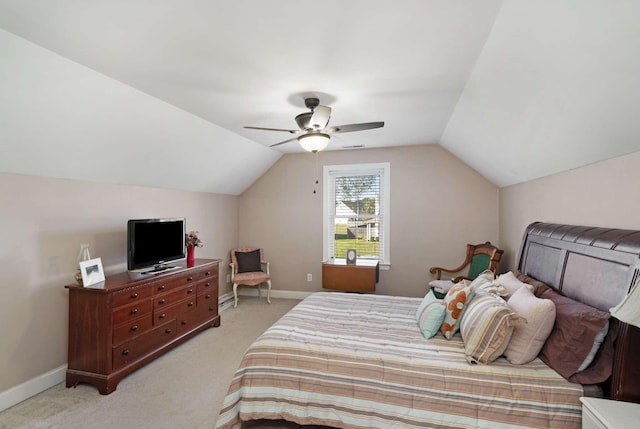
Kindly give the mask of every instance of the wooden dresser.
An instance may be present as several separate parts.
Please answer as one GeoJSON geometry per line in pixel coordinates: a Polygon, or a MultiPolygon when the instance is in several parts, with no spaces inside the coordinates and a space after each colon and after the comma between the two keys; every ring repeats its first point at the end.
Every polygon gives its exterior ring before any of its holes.
{"type": "Polygon", "coordinates": [[[109,394],[115,390],[119,381],[125,376],[207,328],[220,325],[220,317],[218,313],[218,291],[219,259],[197,259],[192,267],[187,267],[185,260],[174,263],[179,267],[159,274],[143,274],[128,272],[107,277],[102,288],[87,288],[75,285],[67,285],[69,297],[68,369],[66,375],[66,387],[72,387],[83,381],[95,385],[101,394],[109,394]]]}

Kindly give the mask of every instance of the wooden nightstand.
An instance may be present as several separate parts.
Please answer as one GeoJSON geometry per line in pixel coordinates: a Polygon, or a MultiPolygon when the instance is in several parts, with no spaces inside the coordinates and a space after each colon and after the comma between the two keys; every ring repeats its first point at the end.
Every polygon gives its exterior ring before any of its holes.
{"type": "Polygon", "coordinates": [[[351,292],[375,292],[376,287],[379,277],[379,264],[377,260],[357,259],[355,264],[347,264],[345,259],[332,259],[322,263],[322,278],[323,288],[327,289],[351,292]]]}
{"type": "Polygon", "coordinates": [[[640,404],[605,399],[581,397],[582,407],[582,429],[622,429],[638,427],[640,420],[640,404]]]}

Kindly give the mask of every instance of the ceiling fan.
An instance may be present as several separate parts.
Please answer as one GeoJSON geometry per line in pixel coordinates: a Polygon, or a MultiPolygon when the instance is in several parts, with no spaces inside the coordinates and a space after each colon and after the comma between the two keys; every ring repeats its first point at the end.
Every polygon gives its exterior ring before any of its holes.
{"type": "Polygon", "coordinates": [[[295,120],[299,128],[298,130],[290,129],[271,128],[247,126],[243,127],[247,129],[287,132],[291,134],[299,134],[299,136],[295,137],[270,145],[270,147],[278,146],[292,141],[297,140],[304,149],[310,152],[317,152],[326,148],[330,139],[330,133],[341,133],[359,131],[371,129],[380,128],[384,126],[384,122],[374,122],[351,124],[335,126],[328,126],[331,113],[331,108],[319,104],[319,99],[314,97],[305,98],[305,106],[311,111],[302,113],[296,116],[295,120]]]}

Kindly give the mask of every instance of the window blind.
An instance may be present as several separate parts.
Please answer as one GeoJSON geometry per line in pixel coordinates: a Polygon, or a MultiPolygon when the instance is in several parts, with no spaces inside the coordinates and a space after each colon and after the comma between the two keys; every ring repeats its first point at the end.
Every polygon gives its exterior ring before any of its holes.
{"type": "Polygon", "coordinates": [[[384,227],[385,169],[381,168],[357,168],[350,169],[337,169],[328,171],[328,188],[326,206],[327,211],[328,257],[345,258],[347,249],[355,248],[359,258],[384,260],[385,237],[384,227]]]}

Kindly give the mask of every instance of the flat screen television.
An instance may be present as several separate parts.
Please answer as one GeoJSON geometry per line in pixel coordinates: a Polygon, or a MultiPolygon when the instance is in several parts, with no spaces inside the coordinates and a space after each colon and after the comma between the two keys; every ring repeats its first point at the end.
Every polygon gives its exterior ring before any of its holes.
{"type": "Polygon", "coordinates": [[[150,267],[149,272],[156,272],[165,270],[173,267],[167,264],[172,261],[185,258],[185,230],[186,222],[184,218],[167,218],[163,219],[133,219],[127,222],[127,262],[129,270],[142,270],[150,267]]]}

